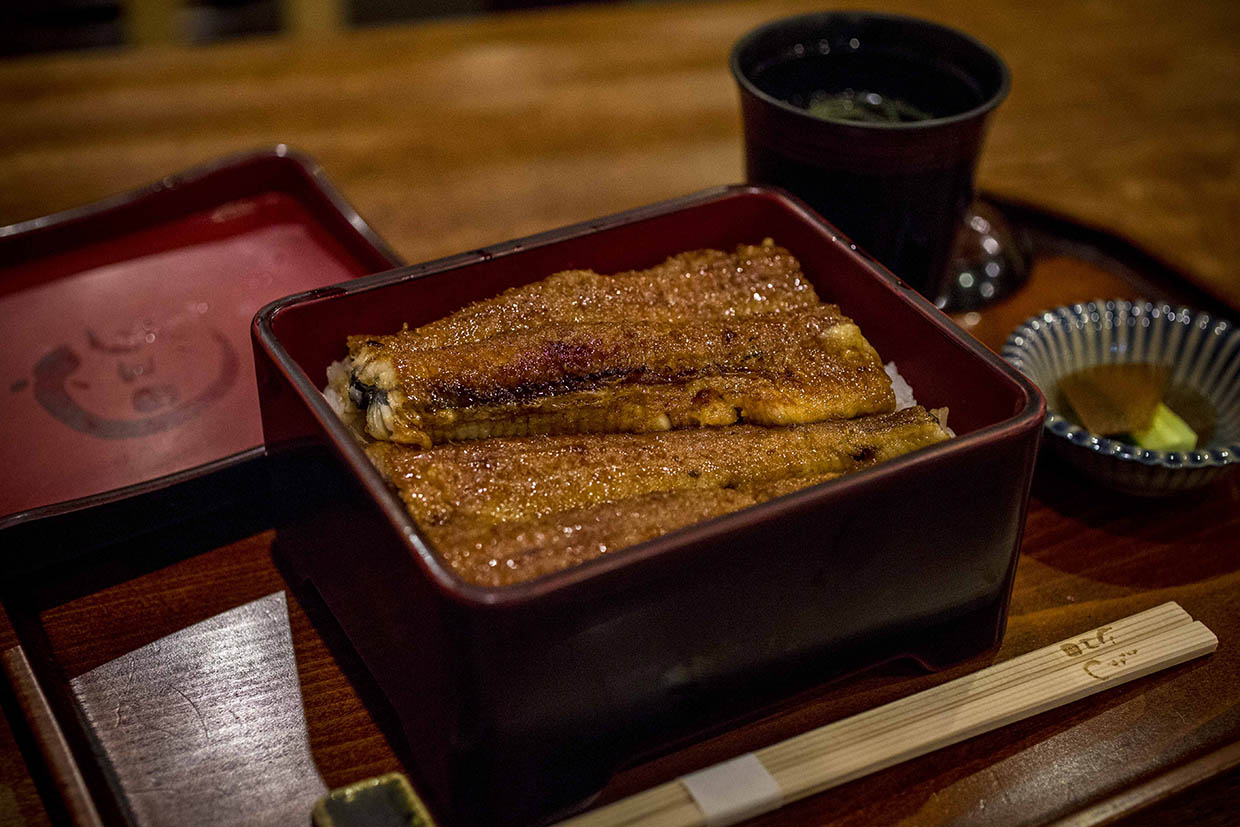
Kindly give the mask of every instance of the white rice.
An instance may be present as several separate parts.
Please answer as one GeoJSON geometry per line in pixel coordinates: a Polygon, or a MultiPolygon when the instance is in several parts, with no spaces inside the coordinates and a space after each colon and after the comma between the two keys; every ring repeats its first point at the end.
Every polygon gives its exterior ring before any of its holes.
{"type": "Polygon", "coordinates": [[[347,358],[343,360],[334,362],[327,368],[328,385],[323,389],[322,394],[334,412],[342,419],[346,419],[346,414],[350,405],[343,392],[348,386],[350,364],[351,360],[347,358]]]}
{"type": "Polygon", "coordinates": [[[900,375],[894,362],[889,362],[883,366],[891,381],[896,400],[896,411],[902,410],[916,405],[913,389],[900,375]]]}
{"type": "MultiPolygon", "coordinates": [[[[885,371],[891,380],[896,402],[895,410],[899,411],[917,404],[912,387],[908,383],[900,374],[894,362],[884,364],[885,371]]],[[[929,412],[938,419],[940,423],[950,436],[954,438],[957,434],[947,425],[948,408],[931,409],[929,412]]]]}

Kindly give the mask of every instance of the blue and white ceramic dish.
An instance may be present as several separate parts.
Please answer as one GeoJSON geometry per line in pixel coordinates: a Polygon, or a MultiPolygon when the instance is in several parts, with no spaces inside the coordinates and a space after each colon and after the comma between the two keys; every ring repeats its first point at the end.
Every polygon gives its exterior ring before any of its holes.
{"type": "Polygon", "coordinates": [[[1114,300],[1059,307],[1029,319],[1010,334],[1001,355],[1039,386],[1047,400],[1046,444],[1088,476],[1115,489],[1134,494],[1155,496],[1193,489],[1215,481],[1240,462],[1240,329],[1231,323],[1188,308],[1147,302],[1114,300]],[[1132,362],[1168,365],[1171,383],[1190,386],[1212,403],[1218,420],[1210,443],[1188,452],[1166,452],[1147,449],[1091,433],[1061,415],[1058,383],[1061,377],[1091,365],[1132,362]]]}

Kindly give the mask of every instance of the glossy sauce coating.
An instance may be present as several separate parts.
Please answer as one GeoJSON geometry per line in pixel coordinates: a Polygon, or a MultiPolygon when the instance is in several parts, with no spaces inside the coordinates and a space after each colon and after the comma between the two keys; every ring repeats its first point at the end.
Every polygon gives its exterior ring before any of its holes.
{"type": "Polygon", "coordinates": [[[779,428],[744,425],[643,434],[611,434],[506,438],[451,444],[423,450],[392,443],[375,442],[366,448],[367,454],[399,491],[420,523],[434,526],[462,516],[491,523],[541,517],[553,512],[660,491],[735,486],[817,474],[844,472],[905,453],[948,436],[936,418],[919,406],[893,413],[779,428]]]}
{"type": "Polygon", "coordinates": [[[820,302],[794,257],[768,240],[762,245],[680,254],[648,270],[601,276],[590,271],[568,271],[474,304],[435,323],[389,335],[350,337],[350,358],[328,372],[341,415],[361,432],[369,458],[387,479],[446,562],[469,582],[491,587],[523,582],[950,438],[937,418],[919,407],[893,412],[896,397],[878,354],[840,307],[820,302]]]}
{"type": "Polygon", "coordinates": [[[468,307],[439,322],[389,335],[351,336],[348,369],[339,373],[335,388],[347,411],[372,437],[424,447],[456,440],[536,434],[655,431],[744,421],[759,424],[788,424],[892,410],[895,401],[877,355],[853,322],[832,305],[821,305],[794,257],[772,243],[739,247],[734,254],[703,250],[676,256],[649,270],[603,276],[587,271],[568,271],[468,307]]]}
{"type": "MultiPolygon", "coordinates": [[[[476,302],[449,316],[414,329],[406,328],[390,338],[401,350],[423,350],[478,342],[496,335],[533,329],[549,323],[585,324],[616,321],[675,322],[690,318],[731,318],[808,308],[820,302],[811,284],[804,278],[798,261],[788,251],[769,242],[759,245],[739,245],[733,253],[707,249],[680,253],[651,268],[603,276],[591,270],[565,270],[531,284],[507,290],[496,297],[476,302]]],[[[353,354],[375,336],[351,336],[347,343],[353,354]]]]}

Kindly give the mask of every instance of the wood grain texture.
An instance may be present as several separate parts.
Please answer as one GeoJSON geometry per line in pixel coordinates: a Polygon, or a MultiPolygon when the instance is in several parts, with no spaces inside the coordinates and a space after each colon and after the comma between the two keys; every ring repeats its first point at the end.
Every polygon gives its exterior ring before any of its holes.
{"type": "MultiPolygon", "coordinates": [[[[1173,796],[1194,788],[1204,781],[1213,779],[1213,783],[1227,783],[1234,786],[1234,769],[1240,765],[1240,742],[1235,742],[1211,753],[1083,810],[1056,823],[1055,827],[1087,827],[1117,822],[1126,814],[1131,814],[1134,821],[1137,817],[1148,818],[1153,816],[1150,805],[1156,802],[1165,802],[1173,796]]],[[[1198,812],[1190,821],[1200,824],[1204,820],[1198,812]]],[[[1152,820],[1146,823],[1159,823],[1152,820]]]]}
{"type": "Polygon", "coordinates": [[[25,721],[38,745],[40,756],[52,775],[59,798],[63,801],[72,822],[80,827],[100,827],[102,822],[89,791],[56,718],[22,648],[15,647],[0,653],[0,664],[22,710],[25,721]]]}
{"type": "MultiPolygon", "coordinates": [[[[263,39],[218,46],[25,59],[0,65],[0,224],[46,214],[143,184],[221,154],[285,141],[312,154],[384,238],[411,262],[441,256],[741,178],[739,114],[725,59],[732,40],[761,19],[815,7],[800,0],[587,7],[346,33],[304,47],[289,40],[263,39]]],[[[1240,740],[1240,623],[1234,605],[1240,590],[1240,480],[1166,502],[1138,503],[1093,489],[1049,462],[1037,475],[1006,635],[1001,650],[930,676],[898,663],[817,690],[729,731],[620,774],[603,795],[607,801],[931,686],[1110,620],[1174,599],[1218,634],[1221,649],[1209,658],[960,744],[804,801],[758,821],[761,825],[911,823],[1013,824],[1050,822],[1135,789],[1240,740]]],[[[970,3],[963,0],[906,0],[866,6],[921,15],[964,28],[998,48],[1014,70],[1014,91],[997,112],[980,170],[980,185],[1124,233],[1180,267],[1236,308],[1240,299],[1240,5],[1229,2],[970,3]]],[[[402,768],[391,715],[313,594],[287,583],[272,558],[272,534],[264,533],[104,577],[67,570],[36,606],[32,619],[47,637],[48,670],[64,681],[171,632],[276,590],[290,588],[289,610],[312,750],[328,787],[402,768]]],[[[1066,258],[1039,262],[1025,291],[961,323],[992,348],[1026,315],[1064,301],[1132,294],[1122,277],[1066,258]]],[[[13,741],[0,730],[0,814],[11,794],[20,817],[33,824],[46,819],[13,741]]]]}
{"type": "MultiPolygon", "coordinates": [[[[1134,508],[1131,501],[1106,495],[1049,466],[1039,469],[1006,635],[1000,650],[929,676],[908,665],[894,664],[816,690],[735,729],[620,774],[604,793],[605,802],[944,682],[1123,616],[1175,599],[1218,634],[1222,643],[1215,655],[945,749],[793,805],[756,821],[761,825],[912,823],[1010,824],[1047,822],[1106,799],[1240,738],[1240,650],[1227,643],[1240,638],[1240,621],[1232,606],[1240,587],[1240,563],[1234,556],[1234,535],[1240,523],[1240,486],[1235,479],[1206,495],[1134,508]]],[[[284,585],[271,556],[272,534],[264,533],[186,559],[42,611],[41,618],[60,670],[71,677],[177,629],[284,585]]],[[[390,716],[320,605],[303,591],[304,600],[290,596],[290,615],[313,753],[329,788],[401,767],[390,716]]]]}
{"type": "Polygon", "coordinates": [[[1191,786],[1169,797],[1160,799],[1128,815],[1122,816],[1108,823],[1125,827],[1159,827],[1171,823],[1191,824],[1195,827],[1232,827],[1235,822],[1236,801],[1240,799],[1240,768],[1234,768],[1226,772],[1191,786]]]}
{"type": "MultiPolygon", "coordinates": [[[[202,554],[177,561],[84,597],[51,606],[41,618],[58,665],[66,678],[75,677],[135,649],[190,625],[288,586],[272,559],[273,532],[265,532],[202,554]]],[[[373,719],[383,714],[368,713],[354,685],[365,685],[365,679],[346,652],[335,658],[323,638],[340,635],[320,606],[313,622],[293,589],[288,594],[288,611],[312,751],[329,789],[400,767],[373,719]]]]}
{"type": "Polygon", "coordinates": [[[306,732],[299,677],[287,616],[285,592],[277,592],[189,626],[72,679],[71,687],[91,740],[123,795],[125,816],[137,827],[176,827],[187,824],[211,824],[217,827],[281,827],[301,821],[327,791],[315,767],[306,732]]]}
{"type": "MultiPolygon", "coordinates": [[[[42,827],[51,823],[48,813],[42,803],[31,771],[22,752],[20,738],[31,755],[37,771],[43,771],[43,759],[38,753],[37,741],[24,722],[24,714],[15,692],[8,680],[0,685],[0,827],[27,825],[31,827],[42,827]]],[[[19,645],[18,637],[5,610],[0,606],[0,652],[8,651],[19,645]]]]}
{"type": "Polygon", "coordinates": [[[1218,638],[1172,601],[1145,612],[1111,621],[1095,630],[1081,630],[1066,639],[950,681],[691,774],[564,822],[562,827],[617,827],[648,822],[666,827],[687,827],[735,820],[735,813],[759,814],[1012,723],[1215,651],[1218,638]]]}
{"type": "MultiPolygon", "coordinates": [[[[687,3],[583,7],[342,33],[305,47],[294,39],[264,39],[192,49],[156,48],[91,55],[21,59],[0,66],[0,95],[7,113],[0,125],[0,224],[30,218],[118,192],[225,153],[284,141],[313,154],[383,236],[411,262],[445,255],[742,178],[738,99],[725,63],[731,44],[743,31],[768,18],[821,7],[805,0],[761,3],[687,3]]],[[[977,4],[966,0],[899,0],[850,4],[920,15],[962,28],[994,46],[1012,66],[1013,92],[996,113],[978,177],[982,187],[1042,204],[1127,234],[1190,271],[1236,305],[1240,300],[1240,79],[1240,6],[1224,0],[1183,5],[1172,0],[977,4]]]]}

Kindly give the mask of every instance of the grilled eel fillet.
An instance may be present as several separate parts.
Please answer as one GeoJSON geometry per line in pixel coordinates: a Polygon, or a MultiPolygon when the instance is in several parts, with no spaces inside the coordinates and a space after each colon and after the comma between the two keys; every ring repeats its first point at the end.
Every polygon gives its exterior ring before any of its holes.
{"type": "Polygon", "coordinates": [[[365,447],[368,456],[395,488],[419,525],[430,532],[461,520],[484,526],[543,519],[553,514],[656,493],[712,489],[744,489],[790,478],[845,473],[947,439],[949,434],[934,416],[916,405],[897,412],[788,427],[735,426],[656,433],[525,437],[453,444],[423,450],[381,441],[365,447]]]}
{"type": "MultiPolygon", "coordinates": [[[[711,249],[681,253],[650,269],[603,276],[587,269],[559,272],[532,284],[510,289],[495,297],[476,302],[447,317],[412,330],[407,328],[390,338],[397,350],[424,350],[475,343],[500,334],[533,329],[548,323],[591,324],[618,320],[673,323],[693,318],[738,317],[808,308],[820,303],[811,284],[804,278],[797,258],[767,239],[762,245],[739,245],[734,254],[711,249]]],[[[375,337],[353,336],[347,341],[351,352],[355,352],[375,337]]]]}
{"type": "Polygon", "coordinates": [[[551,323],[531,330],[500,334],[474,343],[421,350],[403,348],[398,335],[367,340],[353,350],[348,393],[354,406],[366,412],[366,430],[372,437],[424,447],[453,440],[519,435],[629,431],[639,433],[695,426],[727,425],[741,420],[759,425],[783,425],[891,411],[895,399],[880,359],[855,324],[832,305],[818,305],[798,310],[736,318],[693,319],[685,322],[632,322],[551,323]]]}
{"type": "Polygon", "coordinates": [[[505,586],[539,577],[591,560],[607,552],[637,544],[690,525],[731,512],[838,477],[840,474],[824,474],[732,488],[710,488],[656,493],[555,513],[536,520],[509,522],[494,525],[458,520],[426,531],[444,559],[467,581],[484,586],[505,586]]]}
{"type": "MultiPolygon", "coordinates": [[[[390,336],[349,337],[350,358],[329,369],[329,395],[344,420],[373,437],[423,446],[449,440],[515,435],[623,430],[639,432],[687,425],[728,423],[737,420],[737,409],[720,400],[708,376],[702,376],[691,390],[685,383],[720,367],[708,354],[690,354],[680,377],[660,376],[642,363],[597,365],[607,357],[596,348],[627,333],[613,324],[620,319],[629,326],[663,325],[647,335],[648,355],[666,361],[669,354],[652,352],[659,344],[677,346],[666,334],[676,325],[689,329],[699,320],[739,320],[760,315],[819,309],[818,298],[793,256],[767,239],[762,245],[739,245],[733,254],[708,249],[679,254],[650,269],[605,276],[589,271],[567,271],[473,304],[444,319],[390,336]],[[409,360],[424,364],[446,356],[457,360],[458,372],[468,373],[474,352],[463,346],[481,344],[495,351],[503,344],[488,340],[537,331],[549,325],[556,329],[520,340],[526,351],[508,349],[509,356],[524,363],[594,352],[596,362],[587,374],[560,370],[552,378],[518,375],[498,365],[507,382],[484,376],[485,387],[473,387],[474,375],[438,374],[447,387],[427,387],[424,376],[409,376],[414,388],[402,387],[409,360]]],[[[769,408],[774,399],[756,399],[755,408],[769,408]]],[[[740,364],[732,372],[751,372],[754,365],[740,364]]],[[[808,412],[785,421],[803,421],[814,416],[808,412]]],[[[786,398],[780,402],[785,412],[796,411],[786,398]]],[[[746,390],[724,387],[733,397],[746,390]]],[[[736,331],[715,331],[731,337],[736,331]]],[[[629,357],[641,355],[629,347],[629,357]]]]}
{"type": "Polygon", "coordinates": [[[947,439],[950,435],[934,416],[915,406],[895,413],[779,428],[743,425],[642,435],[554,436],[506,439],[417,450],[387,442],[369,445],[367,454],[394,486],[439,553],[463,578],[478,585],[501,586],[532,579],[722,514],[729,513],[947,439]]]}

